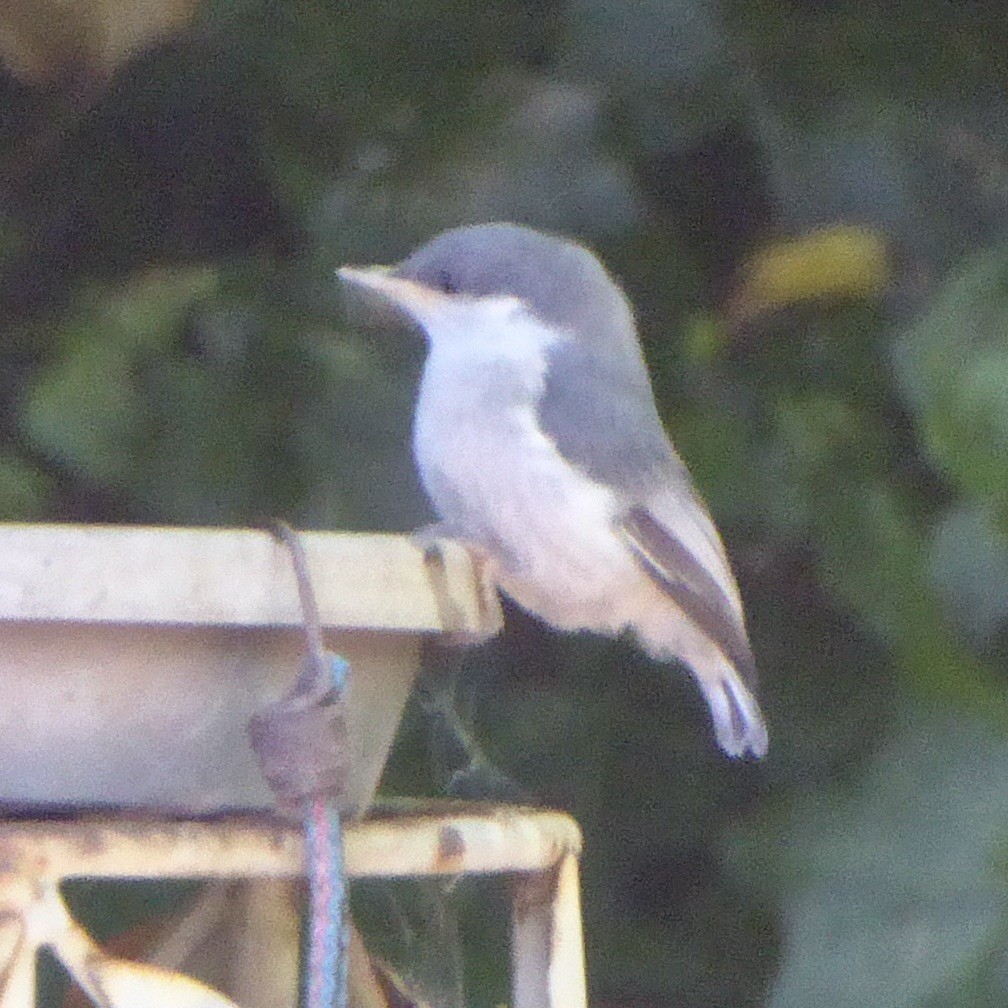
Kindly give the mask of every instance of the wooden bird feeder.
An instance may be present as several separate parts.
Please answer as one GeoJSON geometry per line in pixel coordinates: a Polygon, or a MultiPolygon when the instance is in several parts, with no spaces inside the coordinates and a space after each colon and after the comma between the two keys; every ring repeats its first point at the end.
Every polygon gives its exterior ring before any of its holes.
{"type": "MultiPolygon", "coordinates": [[[[0,958],[1,1008],[32,1005],[35,951],[48,945],[87,991],[74,962],[96,962],[87,938],[62,910],[56,886],[67,877],[130,877],[285,878],[302,872],[299,833],[268,816],[274,802],[246,739],[247,720],[289,688],[303,661],[302,615],[289,553],[265,531],[10,524],[0,529],[0,804],[10,815],[0,823],[0,846],[5,852],[0,880],[0,958]]],[[[349,806],[363,812],[370,805],[418,665],[422,639],[441,632],[483,634],[494,629],[465,550],[449,545],[434,568],[411,540],[400,536],[304,533],[302,539],[327,647],[347,659],[352,669],[348,694],[349,806]]],[[[347,830],[347,872],[352,876],[502,873],[516,877],[513,944],[514,1008],[574,1008],[585,1003],[576,860],[580,842],[576,825],[562,814],[514,809],[453,811],[354,823],[347,830]]],[[[165,1003],[218,1005],[232,1003],[209,991],[207,1000],[185,1000],[177,989],[165,1003]]]]}

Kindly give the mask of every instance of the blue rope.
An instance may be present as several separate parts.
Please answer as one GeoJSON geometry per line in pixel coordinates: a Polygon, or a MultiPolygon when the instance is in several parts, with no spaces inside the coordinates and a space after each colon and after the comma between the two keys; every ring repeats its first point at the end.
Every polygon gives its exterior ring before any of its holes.
{"type": "MultiPolygon", "coordinates": [[[[337,802],[321,798],[311,798],[306,801],[304,822],[310,893],[310,915],[305,1002],[306,1008],[348,1008],[348,949],[349,937],[342,824],[337,802]]],[[[332,680],[332,687],[338,698],[345,688],[349,671],[349,664],[341,657],[325,652],[332,680]]]]}

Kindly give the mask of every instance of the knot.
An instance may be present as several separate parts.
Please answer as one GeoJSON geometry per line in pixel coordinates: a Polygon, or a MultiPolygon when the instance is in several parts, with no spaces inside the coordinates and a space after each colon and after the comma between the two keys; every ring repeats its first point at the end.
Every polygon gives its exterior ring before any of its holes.
{"type": "Polygon", "coordinates": [[[345,691],[349,668],[344,659],[323,649],[319,614],[301,542],[296,533],[284,523],[277,522],[271,531],[286,547],[291,556],[301,604],[307,656],[299,677],[287,694],[251,717],[247,727],[250,742],[281,811],[300,814],[308,800],[322,799],[338,809],[345,803],[350,772],[345,691]]]}
{"type": "MultiPolygon", "coordinates": [[[[337,655],[326,654],[321,662],[322,668],[302,677],[288,694],[251,717],[247,729],[251,745],[258,758],[263,773],[273,792],[282,811],[300,813],[307,799],[322,798],[341,807],[346,798],[350,768],[347,746],[346,701],[343,687],[348,669],[346,661],[337,655]]],[[[306,673],[315,662],[306,663],[306,673]]]]}

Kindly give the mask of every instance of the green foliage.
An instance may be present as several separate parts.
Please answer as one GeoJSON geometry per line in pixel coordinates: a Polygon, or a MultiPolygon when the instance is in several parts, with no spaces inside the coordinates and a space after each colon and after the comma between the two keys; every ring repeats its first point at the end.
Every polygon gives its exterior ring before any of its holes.
{"type": "Polygon", "coordinates": [[[974,648],[985,648],[1008,619],[1008,544],[996,528],[989,510],[973,504],[961,504],[947,513],[943,521],[937,527],[931,542],[929,557],[931,579],[946,608],[974,648]]]}
{"type": "Polygon", "coordinates": [[[0,509],[7,520],[43,520],[47,514],[47,499],[51,491],[51,483],[41,471],[17,457],[0,457],[0,509]]]}
{"type": "Polygon", "coordinates": [[[1003,731],[970,717],[910,707],[900,714],[884,747],[868,763],[856,784],[805,795],[772,825],[779,847],[772,854],[766,846],[733,849],[745,877],[761,877],[781,907],[786,932],[782,968],[768,1002],[774,1008],[825,1003],[839,1007],[871,1004],[886,1008],[904,1008],[949,1003],[950,990],[981,969],[1002,937],[1007,884],[1000,864],[1008,821],[1008,799],[1002,784],[1008,769],[1008,744],[1003,731]]]}
{"type": "MultiPolygon", "coordinates": [[[[723,531],[746,601],[773,741],[764,766],[729,764],[711,750],[705,712],[687,679],[650,666],[627,646],[552,636],[514,612],[504,640],[465,657],[456,700],[495,765],[538,798],[572,810],[585,828],[584,901],[593,999],[601,1004],[958,1006],[1005,1003],[1005,891],[1008,602],[1008,126],[1004,113],[1005,18],[996,4],[870,4],[866,0],[603,3],[208,0],[188,34],[132,59],[103,89],[38,91],[0,75],[0,515],[5,518],[250,524],[278,514],[306,527],[409,530],[428,518],[408,449],[412,394],[424,347],[415,333],[347,305],[332,274],[341,262],[392,261],[439,229],[465,221],[508,218],[572,234],[594,245],[632,296],[662,416],[723,531]]],[[[359,893],[360,910],[415,972],[454,962],[460,936],[469,1004],[489,1007],[506,999],[497,896],[464,889],[409,897],[359,893]]],[[[385,786],[438,794],[445,783],[419,706],[409,713],[385,786]]]]}
{"type": "Polygon", "coordinates": [[[898,377],[920,425],[923,441],[935,463],[966,495],[992,509],[1002,530],[1008,535],[1008,379],[1008,347],[1004,338],[1008,322],[1008,246],[1000,245],[973,256],[960,266],[943,286],[926,311],[893,345],[893,357],[898,377]]]}
{"type": "Polygon", "coordinates": [[[28,441],[35,449],[93,480],[117,488],[131,485],[144,463],[146,442],[153,433],[143,421],[148,406],[140,370],[146,361],[168,355],[178,327],[197,298],[205,297],[213,288],[213,277],[204,272],[188,271],[174,276],[152,275],[134,282],[132,288],[111,299],[104,290],[85,293],[80,307],[53,336],[55,361],[39,375],[26,397],[23,426],[28,441]]]}

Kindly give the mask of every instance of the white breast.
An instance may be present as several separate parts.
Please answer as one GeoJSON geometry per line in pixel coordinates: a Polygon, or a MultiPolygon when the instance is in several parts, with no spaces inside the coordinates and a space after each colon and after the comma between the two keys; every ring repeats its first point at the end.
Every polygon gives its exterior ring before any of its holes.
{"type": "Polygon", "coordinates": [[[454,302],[441,316],[423,320],[431,345],[421,382],[414,420],[414,451],[420,474],[434,505],[445,520],[476,525],[491,493],[494,500],[508,487],[500,471],[502,464],[521,463],[535,429],[531,413],[543,387],[546,351],[559,336],[533,319],[514,298],[454,302]]]}
{"type": "Polygon", "coordinates": [[[598,626],[617,582],[637,569],[613,530],[616,496],[567,462],[538,427],[535,404],[542,390],[546,346],[557,336],[520,312],[513,313],[503,328],[498,318],[494,338],[432,338],[415,413],[414,450],[421,478],[439,515],[494,556],[502,587],[519,602],[560,627],[598,626]]]}

